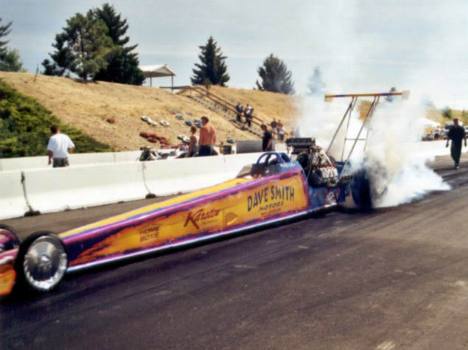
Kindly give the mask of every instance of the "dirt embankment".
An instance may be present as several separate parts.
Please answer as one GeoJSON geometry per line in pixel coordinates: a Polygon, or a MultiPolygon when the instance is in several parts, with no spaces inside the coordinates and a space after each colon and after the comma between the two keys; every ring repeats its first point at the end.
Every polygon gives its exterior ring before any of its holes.
{"type": "MultiPolygon", "coordinates": [[[[177,136],[181,134],[188,135],[189,129],[183,120],[178,120],[175,116],[181,113],[185,119],[198,119],[203,115],[209,116],[217,129],[219,141],[225,141],[228,137],[238,140],[252,139],[256,136],[236,128],[220,114],[214,112],[186,97],[177,95],[162,89],[101,82],[84,84],[67,78],[53,77],[23,73],[12,73],[0,72],[0,78],[21,93],[34,98],[65,123],[81,130],[95,139],[110,146],[116,150],[128,150],[151,144],[139,136],[140,132],[152,131],[167,138],[173,144],[177,143],[177,136]],[[139,119],[145,115],[158,122],[157,126],[150,126],[139,119]],[[162,120],[169,122],[169,126],[159,125],[162,120]]],[[[291,97],[279,94],[250,90],[214,87],[213,91],[233,103],[249,103],[255,107],[255,114],[268,120],[279,119],[290,125],[295,115],[294,101],[291,97]]]]}

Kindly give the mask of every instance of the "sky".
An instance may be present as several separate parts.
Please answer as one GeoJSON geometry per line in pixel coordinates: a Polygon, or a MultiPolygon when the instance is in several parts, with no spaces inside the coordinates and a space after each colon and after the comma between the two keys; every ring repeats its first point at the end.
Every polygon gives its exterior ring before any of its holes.
{"type": "MultiPolygon", "coordinates": [[[[189,83],[194,63],[198,60],[199,46],[205,43],[211,34],[227,56],[228,71],[231,77],[229,87],[253,88],[258,77],[257,69],[271,52],[283,59],[293,74],[296,91],[301,94],[306,92],[307,82],[315,67],[320,67],[327,92],[387,91],[392,85],[402,90],[410,89],[413,95],[428,99],[440,107],[468,108],[468,98],[466,86],[468,82],[468,0],[458,0],[235,0],[114,0],[109,2],[128,20],[130,41],[137,44],[141,64],[167,64],[176,71],[175,83],[180,85],[189,83]]],[[[78,12],[84,12],[105,2],[96,0],[0,0],[0,16],[4,22],[13,21],[13,30],[10,36],[10,47],[18,49],[26,69],[33,72],[52,49],[51,45],[55,36],[65,24],[66,19],[78,12]]],[[[168,85],[168,81],[160,80],[159,85],[168,85]]]]}

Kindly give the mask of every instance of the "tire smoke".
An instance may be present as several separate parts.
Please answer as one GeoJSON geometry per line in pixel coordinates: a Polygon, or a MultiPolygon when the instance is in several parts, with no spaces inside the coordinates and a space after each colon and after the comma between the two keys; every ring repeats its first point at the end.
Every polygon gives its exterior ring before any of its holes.
{"type": "Polygon", "coordinates": [[[372,188],[374,207],[386,207],[395,206],[413,201],[432,191],[450,190],[449,185],[426,164],[435,157],[421,151],[421,138],[424,131],[424,124],[420,121],[426,116],[426,108],[421,104],[395,100],[390,103],[385,103],[378,107],[369,124],[369,132],[367,144],[364,154],[364,160],[363,164],[369,173],[372,188]]]}
{"type": "MultiPolygon", "coordinates": [[[[424,124],[420,121],[426,116],[426,108],[423,103],[414,103],[409,100],[404,101],[395,99],[391,102],[384,101],[379,104],[375,112],[362,136],[367,136],[367,142],[359,141],[350,159],[353,172],[364,169],[368,172],[371,182],[374,207],[389,207],[411,202],[432,191],[450,190],[449,185],[426,164],[436,156],[423,150],[421,141],[421,137],[424,131],[424,124]]],[[[305,98],[300,107],[301,116],[298,120],[298,128],[301,136],[310,136],[315,137],[318,144],[326,148],[329,144],[345,110],[349,101],[335,101],[327,103],[317,96],[305,98]]],[[[356,111],[352,114],[347,134],[343,134],[347,127],[342,127],[342,132],[337,135],[334,145],[330,150],[329,154],[339,160],[347,158],[352,145],[352,141],[345,141],[345,137],[352,139],[356,138],[361,122],[356,111]]]]}

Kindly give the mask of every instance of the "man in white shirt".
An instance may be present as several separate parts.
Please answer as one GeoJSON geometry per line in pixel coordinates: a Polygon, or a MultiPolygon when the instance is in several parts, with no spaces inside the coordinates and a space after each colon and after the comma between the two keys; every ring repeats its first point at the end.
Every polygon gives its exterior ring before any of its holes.
{"type": "Polygon", "coordinates": [[[49,140],[47,148],[48,152],[48,164],[53,164],[53,167],[65,167],[69,165],[68,158],[69,152],[73,150],[75,147],[74,143],[71,140],[66,134],[62,134],[57,126],[54,125],[50,128],[52,135],[49,140]]]}

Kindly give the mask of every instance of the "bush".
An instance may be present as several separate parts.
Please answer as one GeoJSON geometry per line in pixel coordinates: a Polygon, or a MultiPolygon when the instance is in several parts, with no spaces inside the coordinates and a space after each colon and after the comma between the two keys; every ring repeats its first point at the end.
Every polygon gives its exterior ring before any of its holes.
{"type": "Polygon", "coordinates": [[[77,152],[97,152],[112,151],[109,146],[101,143],[86,135],[77,129],[63,124],[50,112],[32,98],[24,96],[0,80],[0,158],[45,155],[47,143],[50,136],[50,126],[55,124],[59,126],[64,133],[68,134],[75,144],[77,152]]]}

